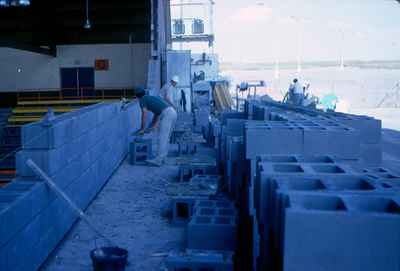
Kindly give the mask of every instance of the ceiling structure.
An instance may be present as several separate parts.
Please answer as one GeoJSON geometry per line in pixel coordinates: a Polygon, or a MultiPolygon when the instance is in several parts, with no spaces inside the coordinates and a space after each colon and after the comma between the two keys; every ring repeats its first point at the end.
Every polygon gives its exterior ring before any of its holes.
{"type": "Polygon", "coordinates": [[[151,0],[88,0],[88,12],[91,25],[91,29],[85,29],[86,15],[86,0],[31,0],[29,6],[0,7],[0,46],[16,48],[55,56],[55,45],[80,44],[119,43],[149,43],[151,35],[151,0]]]}

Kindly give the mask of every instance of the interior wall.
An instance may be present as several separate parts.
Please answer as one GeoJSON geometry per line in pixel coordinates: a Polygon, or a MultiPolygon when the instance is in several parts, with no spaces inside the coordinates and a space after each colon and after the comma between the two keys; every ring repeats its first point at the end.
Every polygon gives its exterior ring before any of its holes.
{"type": "Polygon", "coordinates": [[[57,46],[57,57],[53,57],[9,48],[0,48],[0,72],[1,76],[0,85],[0,91],[6,92],[21,91],[33,91],[60,88],[60,68],[75,67],[94,67],[95,59],[109,59],[109,70],[105,71],[95,71],[95,88],[125,88],[140,85],[145,85],[147,79],[148,63],[151,53],[151,49],[150,44],[142,44],[108,44],[86,45],[71,45],[57,46]]]}

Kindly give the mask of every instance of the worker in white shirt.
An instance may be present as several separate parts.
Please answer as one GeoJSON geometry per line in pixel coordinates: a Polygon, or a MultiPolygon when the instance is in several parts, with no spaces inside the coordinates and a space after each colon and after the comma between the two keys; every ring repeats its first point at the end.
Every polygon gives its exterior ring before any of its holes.
{"type": "Polygon", "coordinates": [[[175,93],[177,92],[176,87],[179,82],[179,77],[177,76],[173,76],[171,80],[163,86],[160,90],[159,96],[166,102],[176,110],[177,107],[174,102],[174,98],[177,94],[175,93]]]}
{"type": "Polygon", "coordinates": [[[298,105],[302,105],[303,93],[303,88],[299,82],[297,78],[295,78],[289,88],[289,91],[292,97],[291,101],[292,99],[293,104],[298,105]]]}

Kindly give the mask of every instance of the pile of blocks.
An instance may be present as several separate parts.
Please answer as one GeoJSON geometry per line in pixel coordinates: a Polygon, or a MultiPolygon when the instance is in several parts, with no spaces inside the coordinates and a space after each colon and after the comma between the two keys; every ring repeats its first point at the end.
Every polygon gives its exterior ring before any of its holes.
{"type": "Polygon", "coordinates": [[[219,146],[217,158],[218,167],[229,187],[229,197],[238,204],[239,226],[238,242],[242,245],[236,253],[245,264],[238,266],[240,270],[353,270],[397,270],[400,262],[399,251],[400,230],[399,226],[400,214],[400,175],[386,168],[381,167],[381,121],[369,117],[313,110],[271,102],[249,100],[246,104],[244,113],[227,113],[220,115],[221,131],[217,139],[219,146]]]}
{"type": "Polygon", "coordinates": [[[152,159],[153,142],[152,138],[149,138],[135,137],[131,143],[130,142],[130,147],[129,151],[130,155],[130,164],[133,165],[143,162],[147,160],[152,159]]]}
{"type": "Polygon", "coordinates": [[[180,270],[188,270],[193,271],[204,270],[233,271],[233,256],[237,246],[237,221],[238,217],[237,212],[233,203],[226,200],[216,200],[193,198],[188,197],[186,198],[173,198],[174,207],[173,214],[173,224],[187,225],[187,250],[183,253],[171,253],[166,260],[166,265],[169,271],[180,270]]]}
{"type": "Polygon", "coordinates": [[[211,164],[203,163],[184,163],[186,164],[181,164],[179,170],[179,174],[178,178],[180,182],[190,181],[194,176],[199,175],[213,175],[217,173],[217,170],[215,166],[211,164]]]}

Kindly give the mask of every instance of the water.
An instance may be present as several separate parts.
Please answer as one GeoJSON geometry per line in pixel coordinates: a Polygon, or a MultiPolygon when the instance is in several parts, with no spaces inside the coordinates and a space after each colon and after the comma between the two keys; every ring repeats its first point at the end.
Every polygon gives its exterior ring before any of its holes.
{"type": "MultiPolygon", "coordinates": [[[[389,108],[386,102],[386,107],[377,109],[377,105],[381,102],[385,95],[390,92],[394,92],[394,87],[400,80],[400,69],[359,68],[353,67],[347,67],[342,70],[337,67],[316,67],[312,68],[303,69],[300,75],[298,75],[296,69],[283,69],[279,71],[279,78],[276,77],[276,71],[272,69],[246,70],[223,70],[224,74],[228,75],[233,78],[235,84],[247,80],[265,80],[267,84],[266,88],[256,90],[260,94],[268,94],[277,100],[281,100],[293,78],[299,78],[302,83],[307,82],[311,84],[311,93],[321,98],[325,95],[330,94],[334,94],[339,97],[338,111],[351,113],[366,114],[382,119],[384,127],[396,129],[400,129],[400,109],[396,108],[389,108]]],[[[400,101],[397,102],[400,106],[400,101]]]]}

